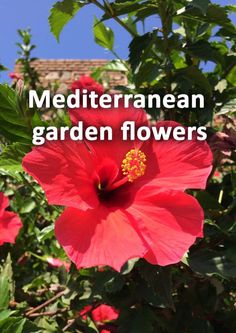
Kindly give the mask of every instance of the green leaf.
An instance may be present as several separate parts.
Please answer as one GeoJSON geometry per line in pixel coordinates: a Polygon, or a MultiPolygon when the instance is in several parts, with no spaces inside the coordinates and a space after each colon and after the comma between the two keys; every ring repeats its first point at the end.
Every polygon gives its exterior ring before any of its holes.
{"type": "Polygon", "coordinates": [[[10,317],[0,321],[0,329],[1,333],[34,333],[32,332],[38,333],[42,333],[42,330],[29,320],[25,318],[19,317],[10,317]]]}
{"type": "Polygon", "coordinates": [[[129,46],[130,53],[129,54],[129,62],[134,73],[142,60],[142,56],[145,54],[145,50],[149,49],[150,45],[152,45],[153,39],[153,34],[151,33],[147,33],[141,36],[135,37],[132,41],[129,46]]]}
{"type": "Polygon", "coordinates": [[[42,332],[52,333],[56,333],[60,332],[57,322],[53,318],[41,317],[40,319],[39,317],[38,323],[37,321],[38,326],[42,328],[43,329],[42,332]]]}
{"type": "Polygon", "coordinates": [[[155,60],[149,60],[151,61],[147,61],[141,65],[138,72],[135,76],[135,83],[137,87],[143,86],[146,84],[150,84],[157,82],[162,78],[163,78],[165,74],[163,72],[158,65],[155,60]]]}
{"type": "Polygon", "coordinates": [[[25,322],[24,327],[24,329],[22,333],[43,333],[42,329],[36,326],[34,323],[27,319],[25,322]]]}
{"type": "Polygon", "coordinates": [[[208,61],[208,60],[212,61],[216,63],[223,63],[224,58],[223,57],[218,49],[214,47],[208,42],[204,40],[201,40],[197,42],[188,46],[183,50],[188,53],[193,57],[198,58],[202,60],[208,61]]]}
{"type": "Polygon", "coordinates": [[[234,66],[231,70],[227,76],[227,81],[233,85],[234,86],[236,86],[236,66],[234,66]]]}
{"type": "Polygon", "coordinates": [[[148,6],[144,6],[138,10],[137,11],[136,16],[135,14],[136,18],[135,22],[142,21],[143,23],[146,18],[157,14],[157,12],[158,8],[156,4],[149,4],[148,6]]]}
{"type": "Polygon", "coordinates": [[[210,1],[208,0],[194,0],[190,2],[189,5],[190,5],[201,10],[201,12],[205,15],[207,11],[208,7],[210,3],[210,1]]]}
{"type": "Polygon", "coordinates": [[[223,79],[219,81],[215,87],[215,91],[220,91],[218,92],[223,93],[224,90],[228,88],[227,87],[228,85],[227,80],[223,79]]]}
{"type": "Polygon", "coordinates": [[[33,200],[29,198],[29,199],[24,200],[24,202],[20,209],[20,213],[23,214],[27,214],[31,212],[36,206],[35,200],[34,202],[33,200]]]}
{"type": "Polygon", "coordinates": [[[133,18],[133,17],[129,15],[130,16],[127,16],[121,19],[130,30],[131,32],[132,30],[133,35],[138,35],[136,23],[133,18]]]}
{"type": "Polygon", "coordinates": [[[224,7],[228,10],[228,11],[236,13],[236,5],[228,5],[224,7]]]}
{"type": "Polygon", "coordinates": [[[131,259],[126,262],[123,266],[121,270],[121,274],[124,275],[129,274],[133,269],[135,265],[138,261],[140,259],[134,258],[136,259],[131,259]]]}
{"type": "Polygon", "coordinates": [[[9,310],[4,310],[0,312],[0,323],[3,319],[4,320],[9,317],[10,317],[11,313],[11,311],[9,310]]]}
{"type": "Polygon", "coordinates": [[[11,124],[21,126],[23,127],[25,124],[21,116],[19,108],[17,104],[17,96],[16,92],[12,88],[7,85],[2,85],[1,83],[0,88],[0,115],[3,119],[3,121],[7,121],[11,124]]]}
{"type": "Polygon", "coordinates": [[[1,272],[0,279],[0,310],[7,309],[10,301],[10,293],[9,282],[7,276],[6,276],[2,273],[1,272]]]}
{"type": "Polygon", "coordinates": [[[209,249],[205,249],[197,251],[189,255],[188,259],[188,263],[190,267],[194,272],[210,276],[216,274],[221,276],[225,278],[236,278],[236,259],[234,254],[235,248],[231,250],[227,250],[215,251],[209,249]]]}
{"type": "Polygon", "coordinates": [[[170,308],[174,310],[174,305],[172,295],[172,284],[171,280],[170,271],[168,268],[164,268],[156,266],[152,266],[144,262],[140,262],[140,266],[139,268],[140,274],[147,284],[144,290],[144,298],[146,295],[149,302],[161,307],[166,307],[170,308]]]}
{"type": "Polygon", "coordinates": [[[93,29],[95,42],[99,45],[111,51],[113,50],[114,44],[114,34],[112,30],[108,27],[107,27],[95,17],[94,18],[94,24],[93,29]]]}
{"type": "Polygon", "coordinates": [[[99,82],[100,79],[102,79],[104,73],[111,72],[128,72],[128,69],[126,64],[125,61],[122,61],[118,59],[115,59],[104,65],[105,66],[98,67],[93,71],[91,75],[95,80],[99,82]]]}
{"type": "Polygon", "coordinates": [[[51,10],[51,13],[49,17],[49,22],[51,30],[51,31],[54,35],[56,37],[57,41],[59,41],[60,35],[64,27],[77,13],[85,4],[85,3],[81,1],[68,0],[64,0],[61,2],[59,1],[55,3],[51,10]]]}
{"type": "Polygon", "coordinates": [[[112,271],[105,271],[103,272],[99,272],[99,274],[97,274],[94,287],[94,291],[98,294],[102,292],[104,289],[108,292],[110,293],[114,293],[121,290],[124,285],[125,281],[123,276],[112,271]]]}
{"type": "Polygon", "coordinates": [[[1,64],[0,65],[0,71],[6,71],[8,69],[6,67],[1,64]]]}
{"type": "Polygon", "coordinates": [[[18,141],[19,142],[31,142],[31,115],[29,110],[27,108],[27,115],[24,106],[19,101],[19,97],[16,92],[16,91],[7,85],[0,84],[0,134],[4,136],[8,140],[12,142],[18,141]]]}
{"type": "Polygon", "coordinates": [[[230,19],[228,18],[228,14],[226,9],[218,5],[212,4],[208,7],[207,15],[206,16],[210,24],[211,23],[215,23],[222,26],[226,26],[231,23],[230,19]]]}
{"type": "Polygon", "coordinates": [[[205,96],[209,97],[212,96],[212,88],[210,83],[207,78],[202,72],[202,71],[195,66],[190,66],[190,67],[176,71],[177,77],[181,77],[180,76],[184,77],[193,82],[193,84],[197,86],[204,91],[205,96]]]}
{"type": "Polygon", "coordinates": [[[26,320],[26,319],[11,317],[9,318],[4,320],[0,322],[0,326],[1,332],[6,333],[26,333],[23,331],[26,320]]]}
{"type": "Polygon", "coordinates": [[[25,155],[26,153],[30,151],[31,146],[26,144],[20,143],[12,143],[14,144],[5,147],[0,155],[0,174],[5,175],[7,175],[17,179],[18,180],[20,179],[19,172],[23,172],[22,165],[22,159],[25,155]]]}
{"type": "Polygon", "coordinates": [[[0,310],[3,310],[8,308],[10,300],[14,297],[13,296],[14,291],[12,277],[12,264],[10,255],[8,255],[8,256],[5,263],[0,272],[0,310]]]}
{"type": "Polygon", "coordinates": [[[119,333],[152,333],[154,332],[153,327],[153,323],[155,322],[156,318],[152,310],[147,307],[143,307],[145,308],[131,309],[127,310],[129,311],[124,311],[121,315],[119,319],[119,333]]]}
{"type": "Polygon", "coordinates": [[[213,333],[215,332],[212,326],[209,321],[205,320],[206,319],[193,318],[192,323],[191,321],[190,331],[188,332],[193,333],[200,333],[198,332],[205,333],[213,333]]]}
{"type": "Polygon", "coordinates": [[[198,191],[197,195],[196,197],[200,204],[204,210],[222,210],[223,208],[219,203],[215,197],[206,191],[198,191]]]}
{"type": "Polygon", "coordinates": [[[227,9],[216,4],[209,4],[205,16],[204,14],[199,8],[192,6],[188,6],[184,7],[177,11],[177,16],[182,16],[185,18],[193,19],[194,21],[196,20],[200,22],[205,22],[209,24],[212,23],[223,27],[228,28],[233,26],[229,18],[228,19],[228,14],[227,9]]]}
{"type": "Polygon", "coordinates": [[[110,61],[110,62],[105,65],[104,64],[103,70],[105,71],[109,71],[116,72],[114,71],[121,72],[127,72],[128,70],[126,66],[125,67],[125,63],[118,59],[117,59],[110,61]]]}
{"type": "Polygon", "coordinates": [[[41,230],[39,235],[38,236],[38,241],[41,242],[45,240],[53,237],[54,235],[54,225],[52,224],[46,227],[41,230]]]}
{"type": "Polygon", "coordinates": [[[105,5],[107,8],[107,12],[103,15],[102,19],[103,21],[111,18],[111,16],[114,17],[116,17],[127,14],[131,13],[135,14],[134,13],[141,8],[146,6],[148,3],[148,1],[144,2],[145,3],[140,4],[140,0],[124,1],[118,1],[120,0],[109,3],[109,7],[105,1],[105,5]],[[112,15],[110,14],[111,12],[112,14],[112,15]]]}

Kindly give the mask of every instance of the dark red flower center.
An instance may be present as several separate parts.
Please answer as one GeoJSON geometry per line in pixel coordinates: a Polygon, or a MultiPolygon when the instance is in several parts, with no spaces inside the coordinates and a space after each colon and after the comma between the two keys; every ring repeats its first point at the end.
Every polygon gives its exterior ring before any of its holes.
{"type": "Polygon", "coordinates": [[[99,167],[96,173],[95,180],[95,184],[98,195],[101,201],[105,201],[109,202],[113,201],[115,197],[119,202],[125,200],[126,202],[131,191],[127,191],[132,183],[136,180],[144,175],[146,170],[146,156],[141,150],[135,149],[131,149],[127,153],[122,161],[120,169],[114,161],[108,160],[104,160],[103,164],[99,167]],[[122,199],[117,197],[121,197],[122,195],[124,196],[122,199]]]}

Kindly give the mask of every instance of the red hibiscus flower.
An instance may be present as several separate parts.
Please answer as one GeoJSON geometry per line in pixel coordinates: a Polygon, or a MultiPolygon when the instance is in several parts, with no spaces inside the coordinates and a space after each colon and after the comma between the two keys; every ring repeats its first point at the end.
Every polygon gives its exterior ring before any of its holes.
{"type": "MultiPolygon", "coordinates": [[[[104,90],[102,86],[91,77],[89,76],[83,75],[85,76],[80,76],[79,80],[73,82],[71,86],[71,90],[74,94],[76,90],[79,89],[81,94],[83,94],[83,89],[86,89],[88,94],[93,91],[99,96],[101,96],[104,92],[104,90]]],[[[73,111],[71,115],[73,122],[74,113],[73,111]]],[[[75,113],[79,110],[78,109],[74,109],[75,113]]],[[[76,113],[75,115],[75,120],[76,118],[76,113]]],[[[90,108],[90,105],[87,106],[90,108]]],[[[83,109],[82,106],[81,109],[83,109]]]]}
{"type": "Polygon", "coordinates": [[[60,268],[60,267],[64,266],[67,272],[69,272],[71,264],[70,263],[57,258],[48,257],[46,260],[48,264],[52,267],[56,268],[60,268]]]}
{"type": "Polygon", "coordinates": [[[112,307],[105,304],[103,304],[99,306],[92,311],[92,316],[93,320],[97,323],[101,323],[101,324],[105,323],[109,321],[115,320],[117,319],[119,315],[119,311],[112,307]]]}
{"type": "Polygon", "coordinates": [[[19,217],[15,213],[8,211],[4,210],[9,206],[9,201],[7,197],[2,193],[0,193],[0,246],[4,244],[5,243],[15,243],[15,240],[18,234],[20,229],[22,226],[22,224],[19,217]]]}
{"type": "Polygon", "coordinates": [[[103,304],[93,309],[92,310],[92,306],[86,306],[81,312],[80,310],[80,315],[85,321],[87,318],[88,314],[91,314],[91,316],[93,320],[96,324],[99,329],[99,333],[109,333],[116,332],[113,330],[117,329],[113,326],[109,326],[110,322],[118,319],[119,315],[119,311],[113,307],[105,304],[103,304]]]}
{"type": "Polygon", "coordinates": [[[22,81],[23,77],[20,73],[18,73],[13,72],[9,74],[9,77],[13,80],[20,80],[21,79],[22,81]]]}
{"type": "MultiPolygon", "coordinates": [[[[161,141],[149,140],[148,142],[122,141],[119,136],[115,136],[113,141],[97,141],[86,143],[77,142],[69,140],[47,143],[43,146],[35,148],[24,157],[23,164],[24,169],[39,182],[46,194],[49,203],[67,207],[56,223],[55,229],[56,237],[70,258],[79,267],[88,267],[100,265],[108,265],[119,271],[123,264],[131,258],[144,258],[152,264],[167,265],[179,262],[185,253],[198,237],[202,236],[204,214],[196,199],[184,192],[187,188],[196,189],[205,188],[207,178],[211,170],[212,156],[208,143],[195,140],[177,141],[171,139],[167,141],[161,141]]],[[[92,124],[100,125],[107,115],[107,125],[113,126],[116,130],[124,118],[135,121],[137,127],[147,122],[146,114],[140,110],[112,110],[97,112],[92,124]]],[[[81,112],[80,117],[87,117],[87,112],[81,112]]]]}
{"type": "Polygon", "coordinates": [[[99,95],[102,95],[104,91],[103,87],[96,81],[91,77],[89,76],[83,75],[85,76],[80,76],[79,80],[73,82],[71,86],[72,93],[73,91],[74,93],[76,89],[83,90],[81,89],[85,89],[89,92],[94,91],[99,95]]]}

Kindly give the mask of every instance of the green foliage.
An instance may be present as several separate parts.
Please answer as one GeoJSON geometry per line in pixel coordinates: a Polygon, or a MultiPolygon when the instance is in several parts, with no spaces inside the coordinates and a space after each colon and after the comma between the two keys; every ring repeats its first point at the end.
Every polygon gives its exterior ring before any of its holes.
{"type": "Polygon", "coordinates": [[[1,83],[0,88],[0,134],[4,136],[7,141],[12,142],[22,142],[27,143],[31,141],[31,131],[32,127],[31,121],[32,115],[28,109],[26,108],[24,104],[20,102],[20,97],[15,90],[14,90],[7,85],[2,85],[1,83]]]}
{"type": "Polygon", "coordinates": [[[1,64],[0,65],[0,71],[6,71],[8,69],[6,67],[1,64]]]}
{"type": "Polygon", "coordinates": [[[21,178],[19,174],[21,172],[23,172],[22,165],[22,159],[25,155],[26,153],[30,151],[30,145],[25,144],[17,142],[12,144],[5,147],[0,155],[1,159],[0,160],[0,174],[5,175],[7,175],[19,180],[21,178]]]}
{"type": "Polygon", "coordinates": [[[140,266],[140,274],[146,283],[142,286],[144,286],[143,297],[147,299],[147,301],[159,307],[169,308],[174,310],[175,308],[172,296],[172,290],[171,273],[169,269],[158,267],[151,267],[144,262],[140,266]]]}
{"type": "Polygon", "coordinates": [[[156,319],[153,312],[149,309],[145,307],[146,308],[133,309],[129,310],[122,315],[120,319],[121,324],[120,327],[119,332],[122,333],[141,333],[145,332],[148,333],[152,333],[154,328],[153,323],[156,319]]]}
{"type": "Polygon", "coordinates": [[[51,13],[49,18],[50,28],[51,26],[51,31],[54,35],[58,41],[60,36],[61,32],[66,24],[76,15],[80,8],[84,6],[85,2],[82,1],[66,0],[56,2],[52,9],[51,8],[51,13]]]}
{"type": "Polygon", "coordinates": [[[192,2],[191,0],[190,6],[194,7],[195,8],[200,9],[200,10],[204,16],[205,15],[206,15],[210,1],[208,0],[193,0],[192,2]]]}
{"type": "Polygon", "coordinates": [[[225,278],[232,278],[236,277],[236,258],[234,253],[236,248],[232,245],[231,246],[227,246],[227,250],[211,251],[207,249],[196,251],[189,259],[189,264],[192,270],[203,275],[209,275],[217,274],[225,278]]]}
{"type": "Polygon", "coordinates": [[[108,72],[121,72],[127,76],[128,85],[118,88],[127,93],[194,94],[203,93],[206,101],[205,109],[187,111],[158,109],[147,110],[152,120],[159,119],[175,120],[189,126],[207,125],[214,156],[214,167],[205,191],[191,191],[205,211],[204,239],[198,239],[180,263],[167,267],[152,266],[143,260],[134,259],[127,262],[119,273],[107,267],[77,270],[73,264],[68,273],[64,267],[54,268],[47,261],[52,257],[67,261],[65,254],[54,237],[54,223],[63,209],[48,205],[42,189],[29,177],[24,174],[21,164],[22,159],[31,148],[32,127],[44,124],[58,126],[70,124],[66,112],[28,110],[28,90],[33,87],[41,89],[37,74],[34,70],[32,52],[36,46],[31,44],[31,31],[18,31],[23,42],[18,44],[25,86],[19,91],[15,86],[0,85],[0,125],[1,143],[0,166],[0,191],[10,196],[10,209],[18,213],[23,221],[23,227],[14,245],[2,245],[0,251],[0,332],[6,333],[57,332],[70,332],[97,333],[103,329],[121,333],[223,333],[234,333],[236,329],[236,284],[236,257],[235,253],[236,227],[235,217],[236,201],[235,151],[231,148],[235,139],[234,119],[236,92],[236,29],[228,14],[236,11],[235,5],[221,6],[205,0],[112,1],[80,1],[65,0],[56,2],[51,11],[49,21],[52,33],[58,39],[63,28],[84,5],[98,6],[103,14],[94,20],[93,31],[96,43],[115,54],[117,59],[94,71],[93,76],[96,80],[107,81],[108,72]],[[93,321],[90,310],[86,320],[80,313],[88,304],[94,309],[101,304],[108,304],[120,310],[120,315],[117,321],[105,323],[103,328],[93,321]],[[114,20],[130,33],[129,57],[127,61],[120,59],[116,52],[113,32],[107,25],[108,20],[114,20]],[[145,31],[145,20],[154,15],[158,16],[157,27],[151,31],[145,31]],[[223,144],[232,144],[225,155],[225,147],[218,144],[214,133],[229,135],[223,144]],[[209,72],[204,65],[210,61],[213,69],[209,72]],[[144,30],[136,29],[136,23],[143,23],[144,30]],[[217,178],[214,174],[215,170],[220,172],[217,178]],[[221,118],[214,122],[215,115],[221,118]],[[42,121],[42,116],[47,119],[47,123],[42,121]]]}
{"type": "MultiPolygon", "coordinates": [[[[7,318],[0,320],[0,328],[2,332],[7,333],[33,333],[33,332],[37,333],[41,333],[43,331],[36,326],[37,325],[32,324],[29,320],[20,318],[21,317],[7,317],[7,318]]],[[[1,316],[1,312],[0,314],[1,316]]]]}
{"type": "Polygon", "coordinates": [[[114,46],[114,35],[113,31],[109,28],[107,27],[95,17],[94,20],[94,25],[93,29],[95,41],[96,43],[104,48],[109,50],[112,51],[114,46]]]}
{"type": "Polygon", "coordinates": [[[21,64],[22,66],[21,70],[23,74],[24,82],[24,84],[29,86],[29,88],[34,89],[36,89],[38,82],[39,84],[39,79],[37,71],[35,69],[32,64],[37,59],[33,57],[32,58],[31,54],[33,50],[37,47],[33,44],[31,44],[31,40],[32,36],[29,29],[26,30],[18,30],[18,33],[21,39],[22,39],[22,43],[16,43],[16,44],[19,48],[18,55],[19,53],[19,58],[17,62],[21,64]]]}
{"type": "Polygon", "coordinates": [[[11,300],[13,286],[12,288],[12,274],[11,259],[9,254],[8,256],[5,263],[1,268],[0,273],[0,311],[8,308],[10,300],[11,300]]]}

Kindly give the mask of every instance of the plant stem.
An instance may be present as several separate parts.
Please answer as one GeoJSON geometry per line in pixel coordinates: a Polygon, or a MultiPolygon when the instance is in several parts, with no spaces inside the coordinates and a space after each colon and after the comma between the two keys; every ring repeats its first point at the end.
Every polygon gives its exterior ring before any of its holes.
{"type": "Polygon", "coordinates": [[[33,318],[33,317],[48,316],[52,316],[63,313],[68,311],[68,308],[62,308],[64,309],[59,309],[55,311],[49,311],[38,313],[33,313],[28,315],[28,317],[33,318]]]}
{"type": "Polygon", "coordinates": [[[111,50],[111,52],[116,58],[120,60],[121,63],[125,66],[128,71],[130,71],[130,69],[128,65],[125,60],[121,59],[120,56],[115,52],[117,51],[111,50]]]}
{"type": "Polygon", "coordinates": [[[100,1],[94,0],[89,0],[90,3],[92,3],[102,10],[112,18],[128,32],[134,37],[136,37],[139,35],[137,34],[125,24],[122,20],[115,16],[114,17],[114,13],[110,12],[112,11],[107,12],[105,7],[100,3],[98,2],[100,1]]]}
{"type": "Polygon", "coordinates": [[[37,192],[33,185],[32,185],[24,175],[23,173],[20,173],[20,177],[21,177],[25,185],[27,185],[35,194],[38,200],[43,201],[41,200],[45,201],[45,200],[44,196],[37,192]]]}
{"type": "Polygon", "coordinates": [[[61,297],[65,294],[65,290],[62,291],[58,293],[58,294],[54,296],[50,299],[38,306],[30,310],[24,315],[29,316],[30,316],[34,313],[35,313],[40,310],[57,300],[57,299],[61,297]]]}

